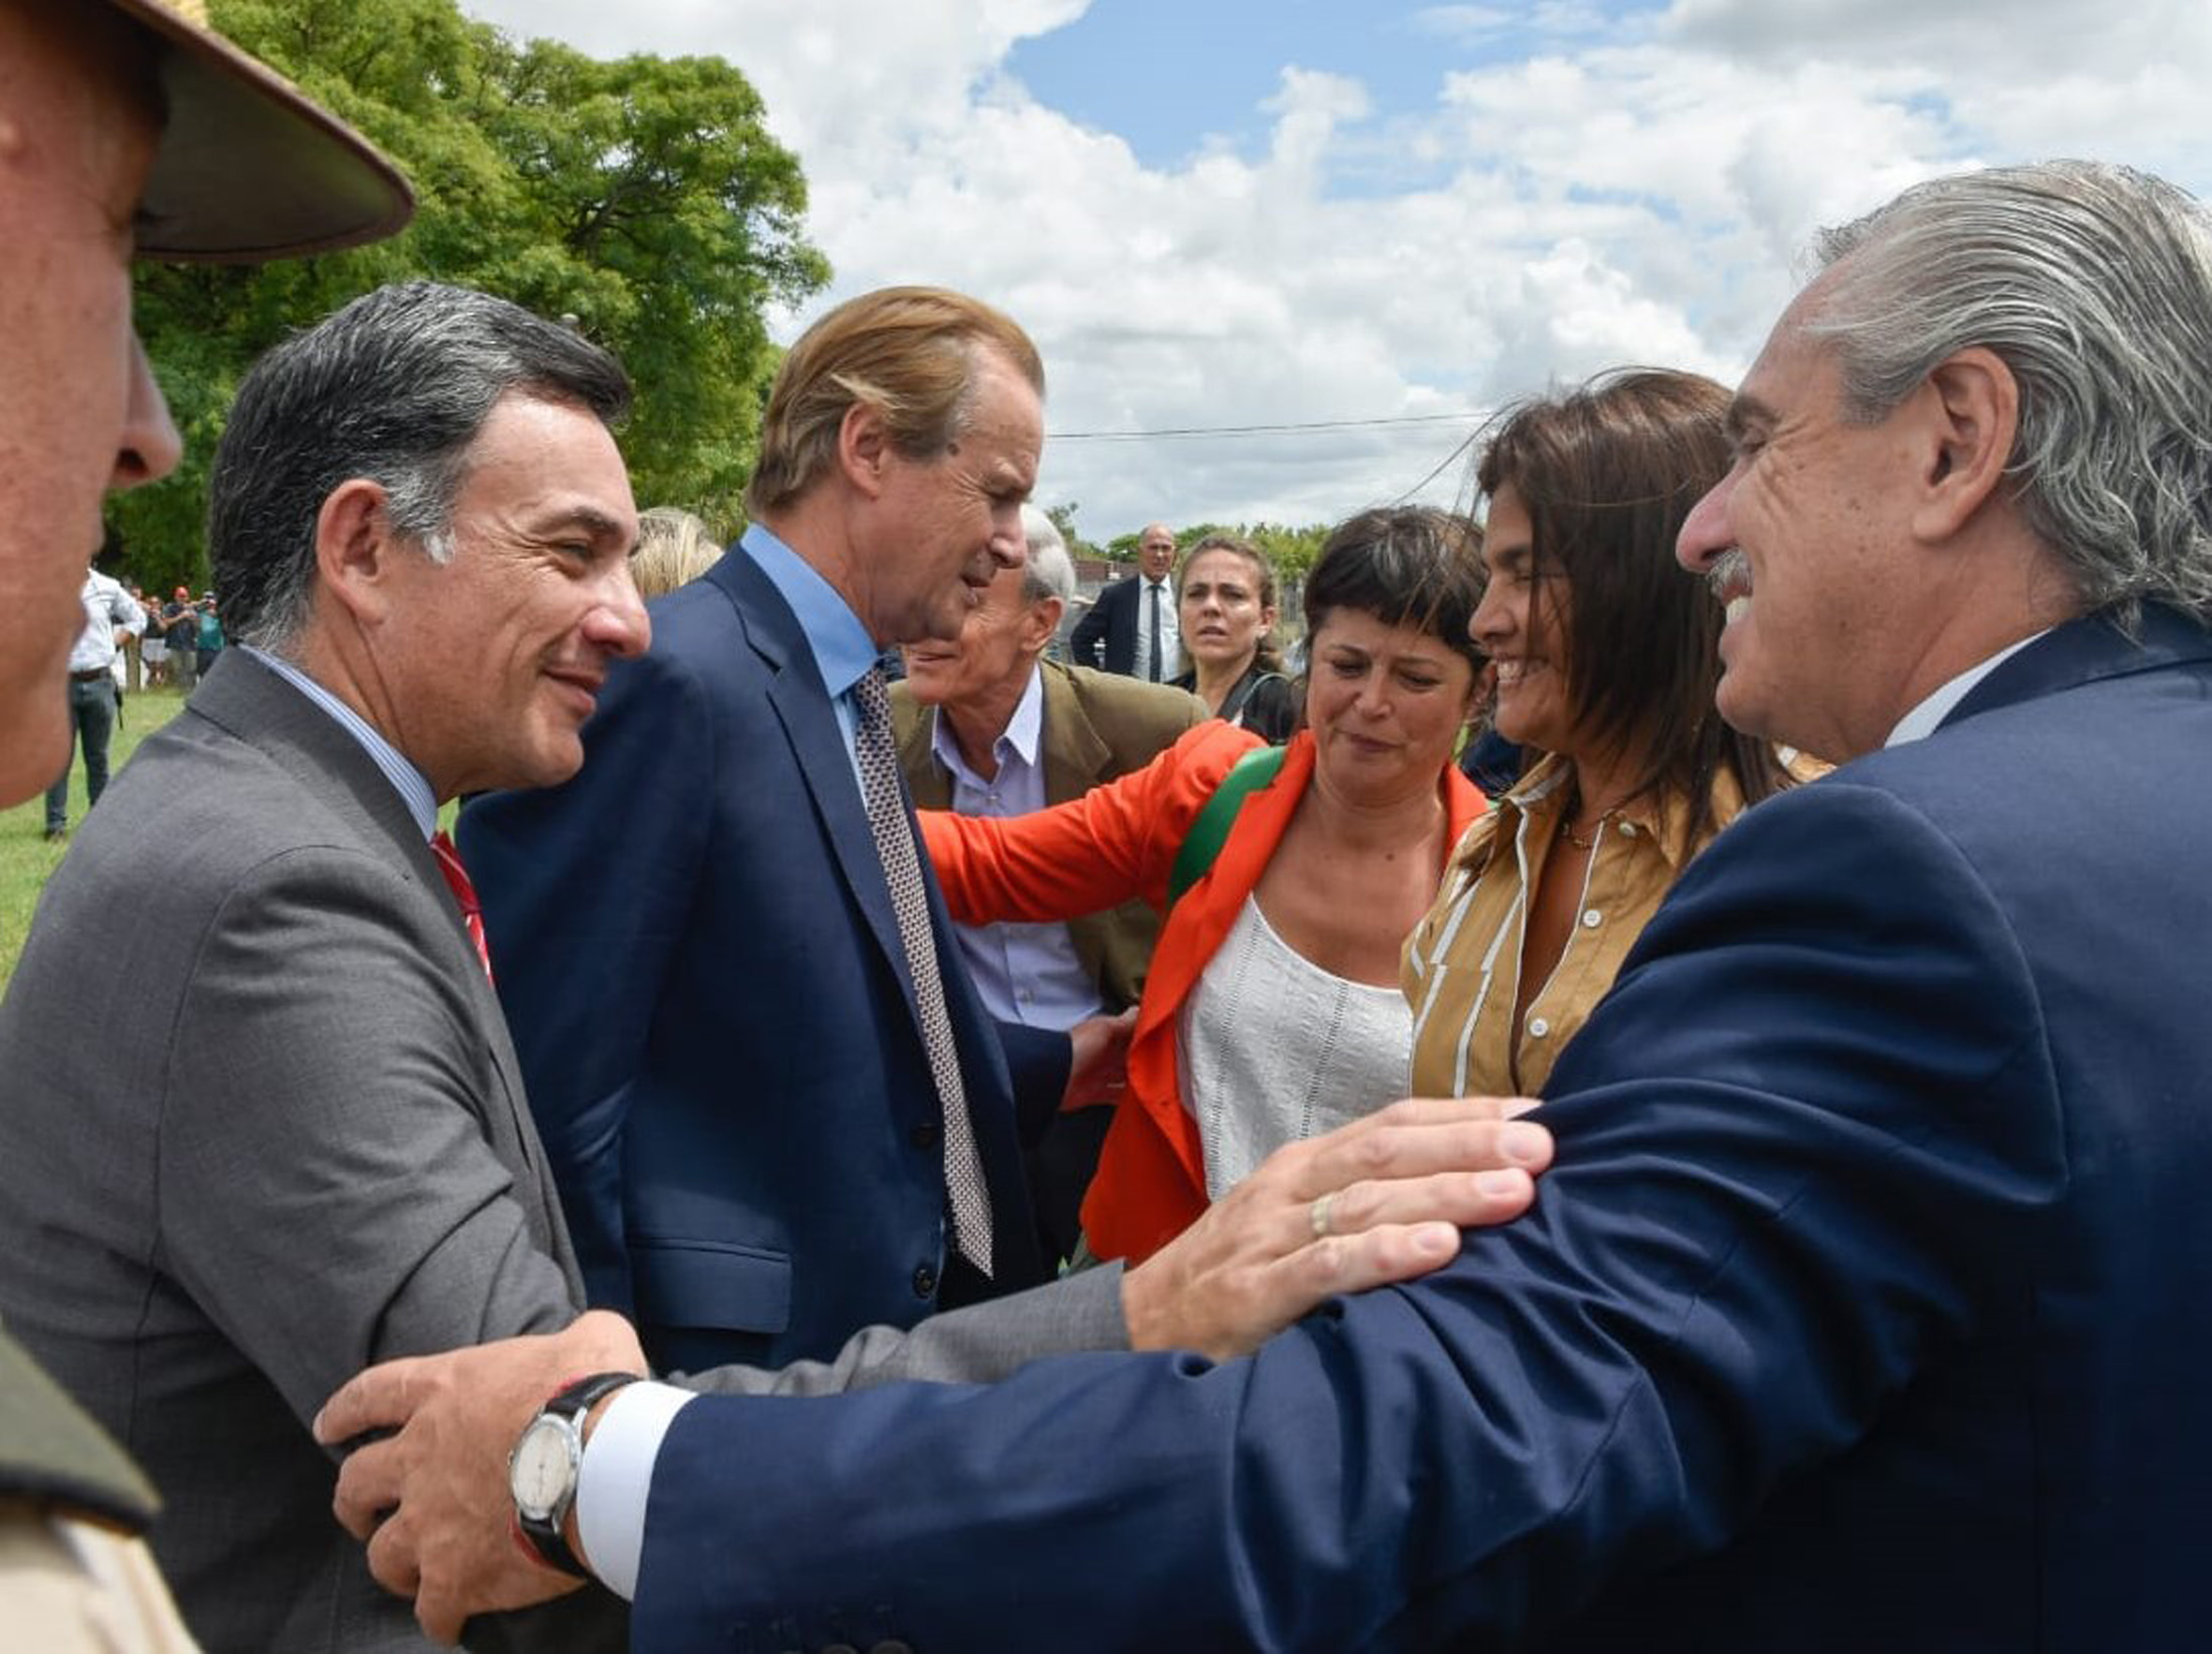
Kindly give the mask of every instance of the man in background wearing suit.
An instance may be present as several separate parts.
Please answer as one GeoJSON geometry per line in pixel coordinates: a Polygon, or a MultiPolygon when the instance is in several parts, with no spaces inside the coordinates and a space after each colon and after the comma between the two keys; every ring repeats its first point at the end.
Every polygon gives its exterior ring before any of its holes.
{"type": "MultiPolygon", "coordinates": [[[[211,478],[214,574],[238,638],[176,719],[143,744],[47,887],[0,1015],[0,1066],[10,1094],[0,1184],[0,1301],[23,1341],[144,1464],[165,1502],[151,1539],[194,1632],[213,1649],[419,1648],[417,1627],[369,1578],[360,1549],[323,1520],[334,1472],[304,1425],[331,1386],[369,1358],[568,1325],[581,1286],[486,969],[435,833],[437,804],[465,790],[559,781],[582,760],[578,734],[610,659],[641,651],[648,628],[626,569],[636,513],[609,425],[627,406],[628,382],[612,358],[568,330],[480,294],[420,285],[375,292],[266,356],[243,384],[211,478]]],[[[561,1606],[534,1630],[551,1647],[599,1646],[571,1608],[612,1617],[601,1597],[561,1606]]]]}
{"type": "MultiPolygon", "coordinates": [[[[69,764],[70,647],[86,624],[84,566],[102,542],[101,495],[158,480],[179,462],[180,441],[132,326],[129,297],[133,257],[248,263],[352,244],[399,229],[413,206],[403,181],[361,138],[205,27],[203,7],[145,0],[0,0],[0,611],[9,615],[9,645],[0,652],[0,806],[21,803],[69,764]]],[[[137,1469],[6,1333],[0,1332],[0,1616],[9,1645],[56,1654],[179,1654],[191,1644],[139,1533],[155,1514],[155,1494],[137,1469]]],[[[15,1246],[0,1269],[0,1295],[50,1265],[44,1248],[15,1246]]],[[[0,1114],[14,1120],[22,1076],[0,1073],[0,1114]]],[[[95,1044],[104,1032],[75,1007],[71,1022],[95,1044]]],[[[112,952],[117,931],[88,943],[112,952]]],[[[1,1160],[18,1154],[11,1129],[1,1160]]]]}
{"type": "MultiPolygon", "coordinates": [[[[2061,162],[1931,181],[1821,242],[1822,269],[1779,320],[1731,409],[1736,461],[1685,524],[1679,554],[1730,608],[1718,706],[1736,726],[1845,762],[1746,814],[1687,869],[1554,1075],[1543,1113],[1563,1151],[1529,1218],[1469,1237],[1458,1262],[1412,1284],[1348,1300],[1231,1364],[1138,1356],[1046,1361],[987,1389],[906,1387],[808,1406],[699,1398],[665,1416],[646,1498],[583,1513],[610,1553],[642,1527],[639,1648],[778,1636],[798,1647],[895,1637],[918,1648],[1515,1647],[1748,1650],[2175,1649],[2199,1646],[2212,1602],[2203,1553],[2212,1132],[2203,1102],[2212,1050],[2198,960],[2212,915],[2202,854],[2212,801],[2212,214],[2182,191],[2122,169],[2061,162]]],[[[341,1500],[403,1504],[362,1466],[341,1500]]],[[[427,1426],[453,1453],[469,1421],[441,1405],[427,1426]]],[[[525,1414],[511,1403],[473,1428],[511,1442],[525,1414]]],[[[632,1387],[599,1426],[634,1454],[617,1413],[654,1398],[632,1387]]],[[[410,1537],[435,1558],[440,1528],[418,1517],[410,1537]]]]}
{"type": "Polygon", "coordinates": [[[1168,683],[1182,672],[1176,592],[1172,581],[1177,554],[1175,537],[1165,524],[1155,523],[1144,528],[1139,541],[1139,572],[1106,586],[1069,635],[1070,652],[1078,664],[1158,683],[1168,683]]]}
{"type": "MultiPolygon", "coordinates": [[[[1190,694],[1045,658],[1074,589],[1074,570],[1060,534],[1044,511],[1026,504],[1021,512],[1028,554],[1024,567],[1000,570],[954,639],[909,644],[905,651],[907,678],[890,692],[901,765],[917,807],[1010,817],[1060,804],[1145,764],[1207,713],[1190,694]]],[[[1103,1011],[1113,1014],[1136,1004],[1158,931],[1159,915],[1140,900],[1063,923],[954,924],[963,953],[984,1008],[997,1020],[1063,1031],[1103,1011]]],[[[1112,1108],[1099,1104],[1054,1118],[1028,1156],[1040,1234],[1049,1259],[1069,1256],[1078,1234],[1077,1210],[1095,1167],[1112,1108]]]]}

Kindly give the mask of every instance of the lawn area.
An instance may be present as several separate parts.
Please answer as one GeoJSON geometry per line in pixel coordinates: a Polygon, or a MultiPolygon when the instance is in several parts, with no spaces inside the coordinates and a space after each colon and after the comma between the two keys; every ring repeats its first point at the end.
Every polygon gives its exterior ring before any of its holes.
{"type": "MultiPolygon", "coordinates": [[[[67,849],[66,843],[48,844],[44,839],[43,795],[0,813],[0,991],[11,975],[43,884],[67,849]]],[[[111,747],[111,775],[118,773],[140,741],[168,722],[183,706],[183,697],[171,689],[155,689],[126,697],[123,718],[111,747]]],[[[74,756],[69,805],[71,832],[82,822],[85,796],[81,753],[74,756]]]]}

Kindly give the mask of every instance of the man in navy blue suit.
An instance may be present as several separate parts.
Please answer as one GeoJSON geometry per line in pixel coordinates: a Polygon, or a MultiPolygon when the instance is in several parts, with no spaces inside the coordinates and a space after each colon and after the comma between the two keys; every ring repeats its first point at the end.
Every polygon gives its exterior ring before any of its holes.
{"type": "MultiPolygon", "coordinates": [[[[1822,241],[1822,271],[1783,315],[1733,405],[1737,461],[1685,526],[1680,554],[1730,608],[1718,705],[1735,724],[1843,761],[1830,776],[1748,811],[1689,867],[1556,1072],[1543,1111],[1560,1157],[1528,1218],[1468,1237],[1459,1262],[1423,1280],[1340,1301],[1239,1361],[1083,1355],[1039,1363],[994,1387],[894,1386],[828,1402],[701,1398],[671,1409],[650,1385],[622,1390],[588,1440],[581,1533],[597,1556],[641,1542],[634,1646],[1085,1649],[1525,1647],[1733,1650],[2160,1650],[2200,1647],[2212,1616],[2205,1305],[2212,1300],[2212,1036],[2201,964],[2212,908],[2212,216],[2180,190],[2115,168],[2066,162],[1932,182],[1822,241]],[[651,1457],[650,1495],[593,1477],[601,1449],[651,1457]]],[[[560,1372],[561,1343],[461,1356],[418,1429],[502,1451],[528,1416],[524,1378],[560,1372]]],[[[444,1591],[433,1478],[397,1485],[382,1450],[348,1469],[342,1509],[419,1500],[406,1565],[388,1553],[379,1576],[444,1591]]],[[[356,1382],[346,1423],[396,1420],[426,1374],[401,1367],[356,1382]]]]}
{"type": "Polygon", "coordinates": [[[1106,586],[1070,633],[1069,650],[1077,664],[1155,682],[1170,682],[1182,671],[1177,598],[1172,580],[1177,554],[1174,534],[1162,523],[1147,524],[1139,538],[1139,571],[1106,586]]]}
{"type": "MultiPolygon", "coordinates": [[[[564,788],[481,799],[464,817],[460,846],[480,893],[497,983],[593,1304],[628,1313],[656,1366],[684,1369],[828,1357],[862,1326],[909,1326],[932,1310],[1041,1280],[1006,1059],[959,964],[934,880],[915,892],[916,961],[863,796],[859,696],[885,643],[957,634],[974,598],[1025,553],[1020,516],[1041,449],[1042,366],[1026,334],[996,310],[939,289],[889,289],[837,307],[789,352],[766,411],[745,537],[712,572],[656,605],[651,654],[611,675],[585,738],[585,769],[564,788]],[[962,1233],[948,1194],[964,1163],[983,1187],[962,1233]]],[[[1067,1040],[1040,1032],[1020,1051],[1048,1075],[1046,1118],[1065,1075],[1067,1040]]],[[[888,832],[913,834],[894,772],[888,832]]]]}

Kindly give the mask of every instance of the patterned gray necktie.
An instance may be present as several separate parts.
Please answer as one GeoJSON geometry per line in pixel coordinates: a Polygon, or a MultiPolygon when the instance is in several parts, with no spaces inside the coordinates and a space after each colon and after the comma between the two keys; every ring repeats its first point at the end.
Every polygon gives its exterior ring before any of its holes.
{"type": "Polygon", "coordinates": [[[951,1207],[955,1244],[959,1252],[988,1279],[992,1272],[992,1213],[969,1114],[944,991],[915,839],[905,803],[892,734],[886,680],[879,665],[856,683],[853,692],[859,715],[856,752],[865,805],[912,978],[924,1042],[942,1113],[944,1174],[951,1207]]]}

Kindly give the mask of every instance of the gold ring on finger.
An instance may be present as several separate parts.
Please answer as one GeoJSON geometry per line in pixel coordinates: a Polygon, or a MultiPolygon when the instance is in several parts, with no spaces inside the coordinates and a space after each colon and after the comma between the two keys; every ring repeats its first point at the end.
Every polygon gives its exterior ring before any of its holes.
{"type": "Polygon", "coordinates": [[[1326,1238],[1332,1233],[1331,1221],[1331,1210],[1335,1196],[1335,1190],[1322,1194],[1314,1200],[1309,1209],[1309,1223],[1313,1236],[1317,1240],[1326,1238]]]}

